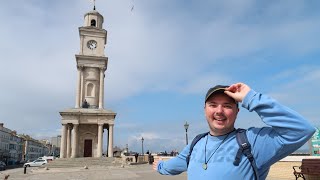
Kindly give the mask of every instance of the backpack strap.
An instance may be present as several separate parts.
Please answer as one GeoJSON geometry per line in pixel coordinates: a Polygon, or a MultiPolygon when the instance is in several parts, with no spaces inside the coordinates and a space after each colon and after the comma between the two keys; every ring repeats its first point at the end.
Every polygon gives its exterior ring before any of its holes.
{"type": "Polygon", "coordinates": [[[191,144],[190,147],[189,153],[186,158],[187,166],[188,167],[191,155],[194,147],[197,142],[202,138],[206,136],[209,132],[207,132],[205,133],[199,134],[193,139],[191,144]]]}
{"type": "Polygon", "coordinates": [[[258,180],[259,180],[258,168],[257,168],[255,160],[253,155],[251,152],[251,144],[250,144],[246,135],[246,130],[244,129],[240,129],[240,128],[236,130],[236,139],[239,146],[235,159],[233,163],[236,166],[238,166],[241,160],[241,155],[243,154],[247,157],[250,162],[255,174],[255,179],[258,180]]]}

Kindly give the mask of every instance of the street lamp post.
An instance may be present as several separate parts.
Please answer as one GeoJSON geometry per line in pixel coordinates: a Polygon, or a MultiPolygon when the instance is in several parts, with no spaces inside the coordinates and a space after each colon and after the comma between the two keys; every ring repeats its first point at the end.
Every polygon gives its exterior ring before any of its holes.
{"type": "Polygon", "coordinates": [[[184,124],[184,127],[186,131],[186,145],[188,145],[188,137],[187,132],[189,125],[187,122],[184,124]]]}
{"type": "Polygon", "coordinates": [[[141,138],[142,144],[142,156],[144,154],[143,145],[144,138],[143,137],[141,138]]]}
{"type": "Polygon", "coordinates": [[[128,148],[128,144],[126,144],[126,151],[127,155],[129,152],[128,148]]]}

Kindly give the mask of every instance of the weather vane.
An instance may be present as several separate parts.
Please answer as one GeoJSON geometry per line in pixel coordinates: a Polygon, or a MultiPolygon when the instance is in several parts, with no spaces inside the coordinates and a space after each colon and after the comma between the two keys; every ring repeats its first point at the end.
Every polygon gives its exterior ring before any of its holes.
{"type": "Polygon", "coordinates": [[[96,10],[95,4],[95,0],[90,0],[90,2],[93,2],[94,6],[93,10],[96,10]]]}
{"type": "Polygon", "coordinates": [[[132,4],[131,11],[135,10],[134,9],[134,0],[132,0],[132,4]]]}

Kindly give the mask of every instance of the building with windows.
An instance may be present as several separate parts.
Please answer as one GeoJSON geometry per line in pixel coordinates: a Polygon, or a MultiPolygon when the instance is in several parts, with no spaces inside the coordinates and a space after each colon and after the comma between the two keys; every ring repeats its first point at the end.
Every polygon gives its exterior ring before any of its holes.
{"type": "Polygon", "coordinates": [[[32,138],[28,135],[21,135],[21,139],[22,138],[24,143],[23,144],[23,160],[26,161],[31,161],[36,159],[39,157],[50,155],[48,147],[41,142],[42,141],[36,140],[32,138]]]}
{"type": "Polygon", "coordinates": [[[52,150],[52,154],[50,155],[58,157],[60,156],[60,151],[61,139],[61,135],[56,136],[58,137],[53,137],[51,138],[52,150]]]}
{"type": "Polygon", "coordinates": [[[43,154],[46,155],[52,155],[52,151],[53,149],[52,145],[49,140],[45,139],[39,141],[43,144],[44,148],[43,146],[43,154]]]}
{"type": "Polygon", "coordinates": [[[22,161],[23,147],[23,139],[19,136],[17,135],[16,131],[12,131],[11,134],[10,138],[9,151],[9,156],[8,165],[11,165],[18,164],[22,161]]]}
{"type": "Polygon", "coordinates": [[[7,128],[4,127],[3,123],[0,123],[0,161],[2,161],[6,163],[6,165],[10,156],[9,146],[10,142],[11,130],[7,128]]]}
{"type": "Polygon", "coordinates": [[[0,123],[0,161],[2,161],[6,163],[8,165],[18,164],[22,160],[23,150],[23,139],[19,136],[17,135],[16,131],[13,131],[5,127],[3,123],[0,123]]]}
{"type": "Polygon", "coordinates": [[[17,131],[11,130],[5,127],[3,123],[0,123],[0,161],[4,162],[8,165],[13,165],[18,164],[22,161],[34,160],[40,157],[47,155],[51,155],[52,153],[52,146],[49,140],[43,140],[41,141],[34,139],[28,135],[17,135],[17,131]]]}

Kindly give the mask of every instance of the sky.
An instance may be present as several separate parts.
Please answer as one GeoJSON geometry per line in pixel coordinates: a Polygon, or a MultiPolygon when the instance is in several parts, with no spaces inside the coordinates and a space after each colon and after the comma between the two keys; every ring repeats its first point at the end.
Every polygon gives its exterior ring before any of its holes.
{"type": "MultiPolygon", "coordinates": [[[[148,150],[152,152],[182,150],[186,142],[184,124],[188,122],[188,138],[189,142],[198,134],[209,130],[204,115],[204,97],[208,89],[217,84],[229,85],[238,82],[244,82],[257,92],[267,94],[300,113],[316,127],[320,127],[319,95],[320,83],[320,20],[319,1],[313,0],[309,1],[291,0],[276,1],[232,0],[228,1],[210,0],[190,0],[186,1],[176,0],[96,0],[96,10],[105,17],[103,26],[108,32],[107,43],[105,53],[109,60],[105,78],[105,88],[104,107],[117,113],[114,129],[114,145],[123,148],[127,145],[130,151],[141,152],[142,145],[141,138],[144,137],[144,151],[148,150]]],[[[84,14],[93,9],[93,4],[88,0],[57,0],[53,1],[31,0],[1,1],[0,12],[0,52],[1,58],[0,85],[0,120],[4,126],[21,134],[28,134],[36,139],[55,137],[61,134],[61,117],[59,112],[75,106],[75,101],[77,74],[75,55],[79,53],[80,43],[78,28],[84,25],[84,14]]],[[[264,126],[257,114],[241,108],[235,126],[244,128],[264,126]]],[[[107,129],[103,139],[107,140],[107,129]]]]}

